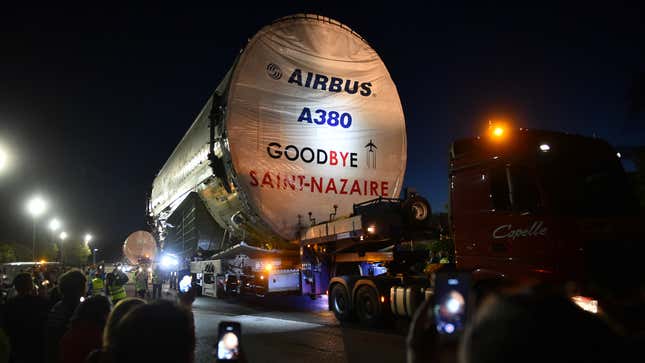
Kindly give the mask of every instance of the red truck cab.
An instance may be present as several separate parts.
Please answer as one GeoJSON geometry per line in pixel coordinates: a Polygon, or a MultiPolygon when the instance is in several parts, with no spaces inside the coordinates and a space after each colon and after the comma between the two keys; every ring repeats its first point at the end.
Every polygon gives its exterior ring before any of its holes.
{"type": "Polygon", "coordinates": [[[457,268],[473,271],[475,278],[503,277],[521,281],[536,280],[576,281],[583,284],[608,278],[607,269],[626,269],[623,262],[627,251],[637,249],[643,237],[637,234],[640,210],[620,161],[620,155],[607,143],[600,139],[547,131],[494,129],[484,137],[459,140],[453,143],[450,152],[450,172],[449,176],[451,233],[454,239],[457,268]]]}

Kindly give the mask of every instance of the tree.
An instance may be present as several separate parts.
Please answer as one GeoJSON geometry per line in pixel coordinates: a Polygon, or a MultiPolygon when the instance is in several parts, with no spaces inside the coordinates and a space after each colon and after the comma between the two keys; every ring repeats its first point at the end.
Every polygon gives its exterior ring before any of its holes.
{"type": "Polygon", "coordinates": [[[85,265],[87,262],[87,257],[91,254],[90,249],[86,246],[84,242],[79,240],[67,240],[62,243],[63,261],[66,265],[78,266],[85,265]]]}
{"type": "Polygon", "coordinates": [[[16,261],[16,254],[13,245],[6,243],[1,243],[0,246],[0,262],[4,263],[7,262],[12,262],[16,261]]]}
{"type": "Polygon", "coordinates": [[[57,245],[53,243],[49,243],[45,245],[41,245],[39,251],[39,256],[41,260],[51,261],[55,261],[58,260],[59,256],[59,249],[57,245]]]}

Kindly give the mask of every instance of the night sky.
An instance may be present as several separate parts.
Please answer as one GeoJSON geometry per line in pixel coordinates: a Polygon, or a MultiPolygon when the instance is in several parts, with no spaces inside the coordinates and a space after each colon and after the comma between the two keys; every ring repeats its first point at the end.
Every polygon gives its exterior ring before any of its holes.
{"type": "Polygon", "coordinates": [[[153,179],[246,42],[260,28],[278,17],[300,12],[320,13],[345,23],[367,39],[384,60],[398,88],[406,117],[408,140],[408,159],[405,185],[415,187],[440,211],[447,202],[447,149],[452,138],[477,135],[488,119],[503,118],[520,127],[551,129],[601,137],[617,146],[645,144],[645,119],[627,117],[629,84],[645,67],[645,18],[643,8],[590,7],[589,3],[571,8],[527,7],[475,7],[465,6],[415,8],[396,1],[380,7],[371,2],[362,6],[311,1],[289,6],[267,1],[262,9],[242,1],[240,8],[213,7],[90,7],[0,8],[0,141],[12,154],[12,167],[0,176],[0,241],[31,242],[31,223],[24,206],[26,199],[37,191],[50,202],[49,216],[60,216],[70,234],[77,236],[91,230],[104,257],[117,256],[120,245],[129,233],[144,227],[145,200],[153,179]]]}

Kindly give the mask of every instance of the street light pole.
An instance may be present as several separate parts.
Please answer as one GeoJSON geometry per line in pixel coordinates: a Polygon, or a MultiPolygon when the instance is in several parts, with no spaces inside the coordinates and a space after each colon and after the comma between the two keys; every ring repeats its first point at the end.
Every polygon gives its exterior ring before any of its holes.
{"type": "Polygon", "coordinates": [[[33,229],[32,230],[32,261],[36,261],[36,217],[33,217],[32,220],[33,223],[32,224],[33,229]]]}
{"type": "Polygon", "coordinates": [[[95,248],[92,249],[93,265],[96,266],[96,252],[99,250],[95,248]]]}
{"type": "Polygon", "coordinates": [[[60,233],[59,237],[61,241],[60,245],[61,245],[60,249],[61,261],[61,265],[65,266],[64,265],[63,243],[64,241],[67,237],[67,233],[64,231],[60,233]]]}
{"type": "MultiPolygon", "coordinates": [[[[84,237],[84,240],[87,248],[90,248],[89,244],[93,237],[91,234],[87,233],[84,237]]],[[[93,246],[91,250],[93,259],[93,263],[95,266],[95,260],[94,249],[93,246]]]]}
{"type": "Polygon", "coordinates": [[[47,204],[40,196],[35,196],[27,202],[27,210],[32,217],[33,227],[32,234],[32,260],[36,262],[36,221],[39,216],[45,212],[47,208],[47,204]]]}
{"type": "Polygon", "coordinates": [[[51,230],[50,239],[50,243],[55,244],[55,232],[61,227],[61,223],[57,218],[53,218],[52,220],[51,218],[49,225],[49,229],[51,230]]]}

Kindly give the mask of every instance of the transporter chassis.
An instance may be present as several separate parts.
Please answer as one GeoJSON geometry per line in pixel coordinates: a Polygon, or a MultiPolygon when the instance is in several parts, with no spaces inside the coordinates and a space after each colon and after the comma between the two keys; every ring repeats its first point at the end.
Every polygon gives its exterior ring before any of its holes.
{"type": "Polygon", "coordinates": [[[431,209],[427,201],[411,192],[405,199],[381,197],[354,205],[352,217],[335,219],[332,213],[328,222],[314,223],[309,227],[303,228],[299,240],[299,265],[288,268],[265,268],[255,271],[248,270],[236,275],[227,274],[223,280],[224,295],[251,295],[262,297],[269,295],[306,295],[314,299],[327,295],[329,308],[340,322],[355,320],[366,326],[377,326],[387,320],[398,317],[410,317],[419,305],[432,294],[431,281],[424,268],[429,258],[428,249],[414,249],[420,242],[437,238],[437,229],[430,224],[431,209]]]}

